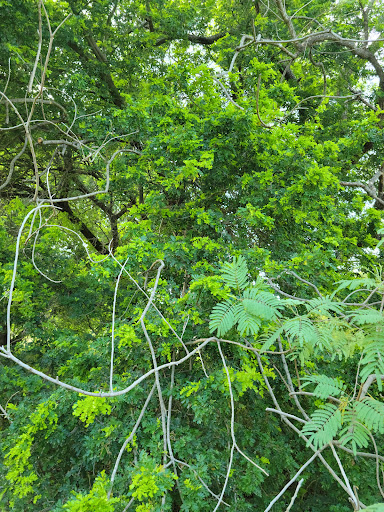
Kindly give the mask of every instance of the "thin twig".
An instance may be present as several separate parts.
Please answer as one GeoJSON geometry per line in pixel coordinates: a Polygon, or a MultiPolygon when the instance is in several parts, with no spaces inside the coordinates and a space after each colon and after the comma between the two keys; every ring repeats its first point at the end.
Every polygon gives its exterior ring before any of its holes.
{"type": "Polygon", "coordinates": [[[301,486],[304,481],[304,479],[301,479],[298,483],[297,487],[288,507],[287,506],[286,512],[289,512],[291,509],[298,494],[299,490],[301,486]]]}
{"type": "Polygon", "coordinates": [[[120,280],[125,267],[128,262],[129,258],[128,256],[122,266],[117,278],[116,281],[113,300],[112,317],[112,327],[111,340],[110,363],[110,378],[109,380],[110,392],[113,392],[113,379],[114,357],[114,352],[115,330],[115,317],[116,309],[117,293],[119,286],[120,280]]]}
{"type": "Polygon", "coordinates": [[[298,477],[313,461],[321,452],[325,447],[324,445],[323,447],[319,449],[308,459],[306,463],[302,465],[300,469],[297,472],[291,479],[283,488],[279,493],[270,503],[264,512],[268,512],[272,507],[291,485],[298,477]]]}
{"type": "Polygon", "coordinates": [[[113,485],[116,475],[120,462],[122,456],[127,446],[133,439],[135,434],[141,423],[143,417],[156,387],[155,383],[147,397],[143,407],[133,428],[130,434],[121,447],[117,458],[115,462],[114,468],[111,476],[110,483],[110,488],[108,492],[108,499],[110,498],[112,490],[113,485]]]}

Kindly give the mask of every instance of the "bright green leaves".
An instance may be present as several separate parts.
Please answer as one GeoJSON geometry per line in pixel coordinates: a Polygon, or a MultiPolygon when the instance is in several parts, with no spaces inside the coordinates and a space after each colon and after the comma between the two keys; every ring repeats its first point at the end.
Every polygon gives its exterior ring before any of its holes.
{"type": "Polygon", "coordinates": [[[363,357],[361,362],[362,368],[360,371],[360,378],[363,383],[368,379],[369,375],[374,374],[377,378],[377,382],[379,390],[382,391],[382,382],[381,378],[384,374],[384,362],[383,358],[384,350],[384,346],[383,333],[381,333],[381,339],[379,338],[378,333],[373,332],[372,335],[373,339],[368,345],[364,347],[363,357]]]}
{"type": "Polygon", "coordinates": [[[133,326],[126,324],[122,324],[116,329],[115,334],[116,338],[118,338],[119,342],[119,348],[126,347],[131,348],[133,344],[141,344],[141,339],[137,337],[133,326]]]}
{"type": "Polygon", "coordinates": [[[73,415],[78,417],[85,425],[86,428],[92,423],[93,423],[97,415],[101,414],[106,415],[110,415],[112,409],[110,403],[110,399],[100,397],[86,396],[86,397],[77,401],[73,406],[73,415]]]}
{"type": "MultiPolygon", "coordinates": [[[[264,379],[260,372],[255,367],[248,364],[244,364],[241,370],[237,371],[232,368],[228,368],[228,371],[231,381],[240,398],[248,390],[252,390],[263,397],[263,391],[265,388],[265,384],[264,379]]],[[[275,379],[275,374],[273,370],[265,366],[264,371],[265,376],[275,379]]],[[[224,386],[227,391],[228,389],[228,382],[224,381],[224,386]]],[[[223,370],[224,377],[226,377],[226,373],[224,369],[223,370]]]]}
{"type": "Polygon", "coordinates": [[[136,507],[136,512],[150,512],[153,508],[154,504],[159,502],[159,499],[163,496],[165,492],[173,488],[177,476],[168,469],[156,464],[155,460],[148,456],[146,453],[142,452],[140,458],[139,466],[134,469],[131,483],[129,489],[133,497],[142,503],[136,507]]]}
{"type": "Polygon", "coordinates": [[[328,377],[324,375],[312,375],[304,379],[304,387],[312,383],[317,384],[312,394],[324,400],[328,398],[339,403],[325,403],[311,415],[311,420],[304,425],[302,432],[309,436],[307,444],[313,443],[316,449],[321,447],[330,442],[338,436],[342,445],[350,444],[355,454],[357,449],[366,448],[370,442],[373,433],[384,433],[384,403],[369,397],[364,397],[356,400],[347,398],[346,391],[347,386],[338,379],[328,377]],[[342,395],[340,399],[334,398],[342,395]]]}
{"type": "Polygon", "coordinates": [[[384,406],[383,402],[374,399],[370,397],[366,397],[361,401],[357,401],[354,405],[354,410],[356,411],[357,419],[366,425],[369,430],[383,434],[384,432],[384,406]]]}
{"type": "Polygon", "coordinates": [[[109,480],[103,470],[100,475],[96,479],[89,493],[88,494],[78,493],[74,493],[75,497],[66,503],[61,509],[70,512],[93,512],[97,511],[110,512],[114,512],[115,509],[114,504],[119,502],[120,498],[108,498],[108,492],[109,480]]]}
{"type": "Polygon", "coordinates": [[[248,275],[248,270],[247,265],[245,259],[241,256],[237,257],[239,258],[234,258],[232,263],[227,262],[226,261],[222,267],[222,276],[225,283],[232,288],[239,292],[247,286],[248,282],[247,273],[248,275]]]}
{"type": "Polygon", "coordinates": [[[176,177],[176,182],[186,179],[190,179],[195,180],[202,174],[201,169],[212,169],[214,157],[213,151],[202,151],[199,160],[195,159],[188,160],[184,160],[185,168],[184,166],[182,174],[176,177]]]}
{"type": "Polygon", "coordinates": [[[210,332],[217,330],[218,336],[222,336],[232,328],[238,320],[239,315],[242,310],[241,305],[234,305],[232,299],[228,299],[225,301],[220,303],[214,307],[211,313],[210,318],[210,332]]]}
{"type": "MultiPolygon", "coordinates": [[[[5,455],[4,460],[5,465],[8,469],[6,477],[12,487],[13,491],[15,497],[22,498],[37,491],[34,483],[38,481],[38,477],[30,460],[31,456],[31,450],[36,434],[40,431],[45,431],[45,439],[49,436],[56,430],[58,418],[55,412],[58,403],[52,401],[39,403],[36,409],[31,415],[29,424],[24,427],[24,431],[18,438],[16,442],[5,455]]],[[[35,495],[34,502],[41,496],[35,495]]]]}
{"type": "Polygon", "coordinates": [[[380,503],[376,503],[378,504],[371,505],[365,509],[368,512],[384,512],[384,504],[380,503]]]}

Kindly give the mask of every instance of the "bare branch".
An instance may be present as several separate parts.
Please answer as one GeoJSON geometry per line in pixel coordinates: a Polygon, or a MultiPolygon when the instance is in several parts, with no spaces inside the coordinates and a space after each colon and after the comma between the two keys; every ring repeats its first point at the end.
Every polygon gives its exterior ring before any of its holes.
{"type": "Polygon", "coordinates": [[[297,472],[291,479],[283,488],[277,496],[273,499],[265,510],[264,512],[268,512],[270,511],[272,507],[285,492],[300,475],[313,461],[321,452],[325,447],[324,445],[323,447],[318,450],[308,459],[306,463],[302,465],[300,469],[297,472]]]}
{"type": "Polygon", "coordinates": [[[369,196],[380,204],[384,206],[384,200],[377,196],[376,191],[375,189],[367,184],[360,182],[356,182],[340,181],[340,185],[346,187],[351,187],[360,188],[364,190],[369,196]]]}
{"type": "Polygon", "coordinates": [[[108,500],[111,494],[113,485],[116,475],[120,462],[122,456],[128,444],[132,441],[134,437],[136,432],[140,425],[143,417],[151,399],[153,394],[156,387],[155,383],[147,397],[143,407],[142,408],[137,420],[130,434],[121,447],[117,458],[115,462],[114,468],[111,476],[110,483],[110,487],[108,493],[108,500]]]}

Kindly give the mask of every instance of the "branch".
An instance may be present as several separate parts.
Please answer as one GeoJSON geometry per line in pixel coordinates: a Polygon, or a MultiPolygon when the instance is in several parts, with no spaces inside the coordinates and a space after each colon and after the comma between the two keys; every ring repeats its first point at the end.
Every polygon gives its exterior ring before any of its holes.
{"type": "Polygon", "coordinates": [[[372,374],[368,376],[368,377],[364,384],[363,384],[357,397],[357,400],[360,401],[364,399],[370,387],[374,381],[379,379],[384,381],[384,375],[380,375],[372,374]]]}
{"type": "Polygon", "coordinates": [[[69,202],[64,200],[60,205],[63,211],[67,213],[69,219],[73,224],[77,225],[79,230],[82,234],[89,242],[95,249],[95,250],[101,254],[106,254],[108,251],[106,245],[100,241],[96,235],[78,218],[73,210],[69,204],[69,202]]]}
{"type": "Polygon", "coordinates": [[[88,33],[85,37],[96,58],[92,60],[84,51],[82,48],[72,41],[67,42],[68,47],[77,53],[83,63],[86,63],[90,61],[98,61],[102,67],[99,72],[100,79],[105,83],[107,87],[113,102],[118,108],[123,109],[126,104],[124,98],[120,94],[107,67],[107,62],[105,54],[98,47],[92,36],[88,33]]]}
{"type": "Polygon", "coordinates": [[[274,412],[281,415],[282,416],[293,419],[302,423],[306,425],[307,421],[294,415],[287,413],[283,412],[283,411],[271,408],[266,408],[265,410],[268,412],[274,412]]]}
{"type": "Polygon", "coordinates": [[[289,512],[291,509],[298,494],[298,492],[301,486],[304,481],[304,479],[301,479],[298,484],[296,488],[295,492],[291,500],[289,505],[286,510],[286,512],[289,512]]]}
{"type": "Polygon", "coordinates": [[[364,190],[369,196],[380,204],[384,206],[384,200],[380,198],[376,195],[376,193],[375,189],[367,184],[360,182],[354,182],[340,181],[340,185],[346,187],[351,187],[360,188],[364,190]]]}
{"type": "Polygon", "coordinates": [[[256,99],[256,104],[257,116],[261,125],[265,128],[269,129],[273,128],[273,125],[268,125],[261,119],[259,109],[259,96],[261,80],[261,75],[259,75],[257,84],[256,99]]]}
{"type": "MultiPolygon", "coordinates": [[[[228,32],[221,32],[211,36],[206,36],[191,34],[187,34],[186,37],[190,42],[199,44],[204,45],[211,45],[228,34],[228,32]]],[[[166,42],[174,40],[171,36],[164,36],[156,41],[155,46],[160,46],[166,42]]],[[[175,39],[182,39],[181,37],[175,39]]]]}
{"type": "Polygon", "coordinates": [[[351,449],[348,448],[344,446],[338,441],[334,440],[332,443],[339,448],[347,453],[348,453],[355,456],[360,457],[368,458],[377,459],[383,462],[384,462],[384,456],[382,456],[366,452],[356,452],[356,453],[351,449]]]}
{"type": "MultiPolygon", "coordinates": [[[[186,463],[176,458],[175,457],[175,462],[176,462],[187,467],[194,472],[194,473],[196,477],[213,497],[218,500],[220,499],[220,496],[219,496],[212,491],[202,479],[193,467],[186,463]]],[[[222,499],[221,503],[226,506],[229,507],[231,506],[223,500],[222,499]]]]}
{"type": "Polygon", "coordinates": [[[8,175],[5,181],[0,186],[0,190],[1,190],[6,187],[9,183],[11,181],[14,170],[15,164],[24,153],[27,147],[28,143],[28,139],[29,138],[25,137],[25,141],[23,147],[17,155],[11,161],[8,175]]]}
{"type": "Polygon", "coordinates": [[[65,113],[67,113],[66,109],[59,103],[53,100],[40,98],[37,101],[33,98],[8,98],[6,99],[1,99],[0,103],[24,103],[22,104],[31,103],[42,104],[47,105],[51,105],[55,106],[60,109],[65,113]]]}
{"type": "Polygon", "coordinates": [[[327,445],[325,445],[314,453],[307,461],[299,470],[284,487],[277,496],[273,499],[265,510],[264,512],[268,512],[272,507],[275,502],[281,497],[290,486],[306,468],[306,467],[310,465],[313,461],[321,452],[326,446],[327,445]]]}
{"type": "Polygon", "coordinates": [[[188,360],[212,340],[207,338],[207,341],[203,343],[198,347],[179,360],[172,362],[166,363],[157,367],[157,369],[152,368],[138,378],[127,387],[118,391],[108,392],[92,392],[66,383],[61,381],[57,378],[53,378],[46,374],[28,365],[16,357],[9,351],[7,351],[4,347],[0,347],[0,355],[16,363],[21,367],[34,374],[39,376],[47,381],[74,392],[89,396],[102,397],[107,398],[125,395],[157,371],[158,371],[182,364],[188,360]]]}
{"type": "Polygon", "coordinates": [[[135,424],[130,434],[121,447],[117,458],[114,467],[111,477],[110,484],[110,488],[108,492],[108,500],[111,494],[113,485],[116,475],[120,462],[122,456],[129,442],[131,442],[135,434],[141,423],[141,421],[148,406],[151,399],[156,386],[156,384],[154,384],[149,394],[148,395],[143,407],[135,424]]]}

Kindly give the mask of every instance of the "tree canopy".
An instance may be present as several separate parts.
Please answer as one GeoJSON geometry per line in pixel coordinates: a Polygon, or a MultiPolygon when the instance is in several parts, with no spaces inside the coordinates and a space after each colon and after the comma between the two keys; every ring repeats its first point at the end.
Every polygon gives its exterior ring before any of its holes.
{"type": "Polygon", "coordinates": [[[0,331],[0,417],[1,435],[0,510],[24,511],[199,512],[222,510],[344,512],[351,510],[384,510],[383,454],[384,412],[382,389],[384,348],[382,250],[384,195],[384,9],[380,0],[303,1],[195,0],[0,0],[0,281],[2,289],[0,331]]]}

